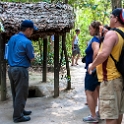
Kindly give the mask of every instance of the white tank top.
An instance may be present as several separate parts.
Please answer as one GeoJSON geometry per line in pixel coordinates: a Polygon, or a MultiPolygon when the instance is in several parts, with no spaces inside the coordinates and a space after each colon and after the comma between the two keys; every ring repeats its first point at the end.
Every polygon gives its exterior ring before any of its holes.
{"type": "Polygon", "coordinates": [[[75,39],[74,44],[77,45],[79,40],[78,41],[78,36],[76,35],[75,39]]]}

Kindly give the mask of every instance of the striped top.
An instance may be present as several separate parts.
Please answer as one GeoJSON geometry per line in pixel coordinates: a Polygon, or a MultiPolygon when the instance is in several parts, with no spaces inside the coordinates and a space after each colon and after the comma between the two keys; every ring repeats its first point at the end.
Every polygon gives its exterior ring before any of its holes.
{"type": "MultiPolygon", "coordinates": [[[[97,66],[97,74],[99,82],[108,81],[115,79],[122,76],[120,74],[117,70],[115,64],[112,58],[109,56],[108,59],[101,64],[97,66]]],[[[119,58],[123,44],[124,41],[120,34],[117,32],[116,32],[119,38],[119,42],[114,46],[111,53],[114,58],[115,58],[118,62],[119,58]]],[[[124,32],[124,28],[118,28],[121,30],[124,32]]],[[[100,49],[102,49],[102,44],[101,47],[100,49]]]]}

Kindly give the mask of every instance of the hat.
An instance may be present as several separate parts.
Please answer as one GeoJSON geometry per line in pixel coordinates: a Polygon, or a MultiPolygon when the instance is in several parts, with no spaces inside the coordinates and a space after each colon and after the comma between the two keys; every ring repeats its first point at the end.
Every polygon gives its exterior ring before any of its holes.
{"type": "Polygon", "coordinates": [[[37,30],[39,29],[35,26],[34,25],[33,21],[29,20],[24,20],[23,22],[22,20],[21,27],[32,28],[35,30],[37,30]]]}
{"type": "Polygon", "coordinates": [[[124,23],[124,9],[120,8],[117,8],[113,10],[112,13],[113,15],[118,17],[121,22],[124,23]]]}

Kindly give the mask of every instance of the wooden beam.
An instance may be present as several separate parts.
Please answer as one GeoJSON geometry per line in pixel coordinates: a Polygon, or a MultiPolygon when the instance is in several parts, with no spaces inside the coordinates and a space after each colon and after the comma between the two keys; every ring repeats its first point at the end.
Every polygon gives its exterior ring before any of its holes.
{"type": "Polygon", "coordinates": [[[5,43],[6,39],[3,39],[1,35],[0,36],[0,77],[1,91],[1,101],[7,100],[6,99],[6,61],[4,59],[5,43]]]}
{"type": "Polygon", "coordinates": [[[54,97],[58,97],[59,95],[59,35],[57,34],[53,36],[55,37],[54,40],[54,97]]]}
{"type": "Polygon", "coordinates": [[[47,80],[47,38],[44,38],[43,41],[43,82],[46,82],[47,80]]]}

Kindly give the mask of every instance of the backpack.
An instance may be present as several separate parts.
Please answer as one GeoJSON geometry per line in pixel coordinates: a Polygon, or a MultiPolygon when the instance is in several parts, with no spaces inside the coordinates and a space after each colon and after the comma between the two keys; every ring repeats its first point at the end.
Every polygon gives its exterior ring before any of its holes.
{"type": "MultiPolygon", "coordinates": [[[[120,75],[121,73],[123,80],[124,78],[124,43],[123,45],[119,59],[119,61],[116,61],[112,55],[110,54],[111,57],[115,63],[116,69],[117,67],[118,72],[120,72],[120,75]]],[[[122,37],[124,40],[124,32],[123,32],[119,29],[114,29],[116,28],[112,29],[119,33],[122,37]]]]}

